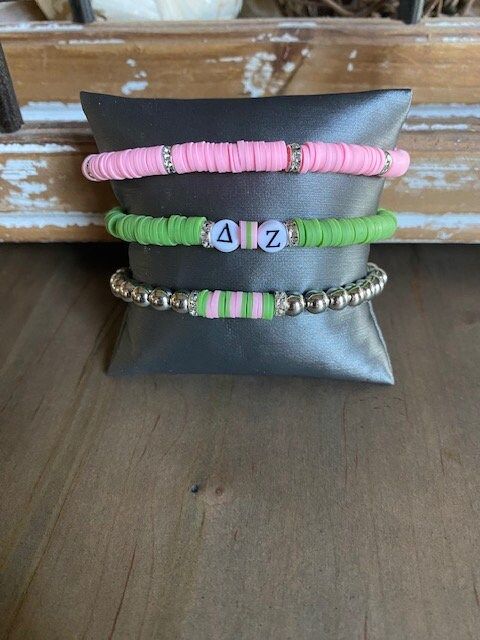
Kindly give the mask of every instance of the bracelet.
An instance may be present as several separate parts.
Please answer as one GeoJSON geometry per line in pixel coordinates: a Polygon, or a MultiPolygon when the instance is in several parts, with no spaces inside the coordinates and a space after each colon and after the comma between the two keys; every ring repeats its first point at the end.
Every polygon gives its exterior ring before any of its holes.
{"type": "Polygon", "coordinates": [[[381,293],[387,281],[387,273],[373,263],[368,263],[366,277],[344,285],[324,290],[309,291],[304,294],[293,292],[252,292],[196,290],[192,291],[179,290],[175,292],[138,282],[131,277],[130,271],[126,268],[118,269],[110,278],[111,293],[127,302],[131,302],[141,307],[151,307],[161,311],[172,309],[178,313],[209,318],[229,318],[272,319],[278,316],[295,316],[305,311],[318,315],[328,309],[341,310],[348,306],[354,307],[372,299],[381,293]]]}
{"type": "Polygon", "coordinates": [[[231,143],[197,142],[136,148],[88,155],[82,163],[82,172],[87,179],[94,181],[130,179],[156,175],[182,174],[194,172],[229,173],[252,172],[273,172],[284,171],[292,173],[325,173],[329,172],[354,175],[396,177],[403,175],[409,167],[410,157],[406,151],[399,149],[386,151],[374,146],[340,143],[312,142],[287,144],[283,141],[268,142],[260,141],[240,141],[231,143]]]}
{"type": "Polygon", "coordinates": [[[105,215],[105,225],[108,232],[112,235],[123,240],[148,245],[171,246],[181,245],[185,246],[200,245],[207,248],[214,248],[223,252],[230,252],[240,247],[244,249],[261,249],[267,252],[278,252],[287,246],[294,247],[335,247],[359,244],[367,244],[390,238],[395,232],[397,225],[396,216],[392,211],[380,209],[373,215],[354,218],[329,218],[317,219],[295,218],[286,221],[268,220],[260,224],[254,221],[241,221],[237,223],[226,218],[216,222],[209,221],[206,217],[188,217],[180,215],[156,218],[149,216],[125,214],[121,208],[115,207],[105,215]]]}

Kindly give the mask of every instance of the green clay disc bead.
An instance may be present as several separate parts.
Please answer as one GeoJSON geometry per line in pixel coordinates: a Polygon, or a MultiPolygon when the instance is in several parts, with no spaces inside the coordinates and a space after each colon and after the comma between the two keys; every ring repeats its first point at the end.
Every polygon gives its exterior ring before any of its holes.
{"type": "Polygon", "coordinates": [[[349,246],[355,244],[355,240],[356,234],[355,226],[352,220],[347,218],[341,220],[342,232],[342,238],[340,246],[349,246]]]}
{"type": "Polygon", "coordinates": [[[209,292],[210,291],[205,289],[200,291],[199,291],[197,299],[197,314],[202,317],[206,317],[206,307],[208,299],[209,292]]]}
{"type": "Polygon", "coordinates": [[[156,218],[149,216],[139,216],[131,214],[126,214],[117,206],[105,215],[105,224],[108,232],[113,236],[129,242],[138,242],[142,244],[154,244],[162,246],[174,246],[179,244],[188,246],[201,244],[201,229],[207,218],[203,217],[188,217],[175,214],[167,218],[156,218]]]}
{"type": "Polygon", "coordinates": [[[263,309],[262,318],[269,320],[274,318],[275,312],[275,298],[274,294],[270,293],[263,293],[263,309]]]}

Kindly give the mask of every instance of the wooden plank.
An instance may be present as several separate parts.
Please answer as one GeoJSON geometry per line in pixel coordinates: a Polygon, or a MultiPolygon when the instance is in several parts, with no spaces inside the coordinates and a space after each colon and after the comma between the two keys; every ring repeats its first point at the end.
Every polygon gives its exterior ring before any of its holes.
{"type": "MultiPolygon", "coordinates": [[[[105,239],[102,213],[115,203],[109,183],[88,183],[81,174],[80,168],[83,157],[96,149],[88,127],[77,119],[81,116],[77,110],[51,106],[42,110],[42,118],[46,119],[50,113],[54,121],[40,125],[32,120],[36,111],[24,110],[24,116],[30,121],[21,132],[0,138],[0,239],[6,241],[80,241],[105,239]]],[[[382,204],[399,212],[400,227],[395,241],[460,242],[480,242],[480,105],[442,104],[414,105],[402,133],[400,144],[412,153],[412,165],[407,175],[399,180],[387,181],[382,204]]]]}
{"type": "Polygon", "coordinates": [[[3,0],[0,3],[0,18],[1,24],[5,24],[19,22],[28,22],[44,20],[44,14],[34,0],[13,0],[9,1],[3,0]]]}
{"type": "Polygon", "coordinates": [[[138,96],[188,97],[227,96],[258,96],[291,93],[339,92],[389,87],[413,87],[415,102],[480,102],[480,86],[473,70],[480,68],[480,18],[451,18],[427,20],[415,26],[384,19],[244,19],[222,22],[117,24],[101,23],[86,25],[41,22],[0,26],[0,34],[22,105],[50,101],[78,104],[78,92],[83,89],[138,96]]]}
{"type": "Polygon", "coordinates": [[[479,638],[480,543],[479,494],[478,363],[480,356],[480,326],[475,291],[480,258],[476,247],[377,247],[373,256],[392,276],[383,296],[375,303],[390,349],[398,384],[393,388],[313,380],[193,376],[110,379],[102,372],[117,331],[123,304],[108,294],[106,280],[111,268],[124,262],[124,246],[46,246],[0,247],[0,294],[10,307],[0,326],[1,491],[0,514],[0,637],[5,638],[157,638],[188,640],[386,639],[445,640],[479,638]]]}

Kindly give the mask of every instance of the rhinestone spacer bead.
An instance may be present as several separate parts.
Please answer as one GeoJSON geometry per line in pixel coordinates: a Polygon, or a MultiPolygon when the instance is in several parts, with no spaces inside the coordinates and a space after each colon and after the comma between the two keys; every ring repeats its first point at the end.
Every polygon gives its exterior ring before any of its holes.
{"type": "Polygon", "coordinates": [[[202,226],[201,233],[201,245],[205,248],[212,248],[211,240],[210,237],[211,231],[214,225],[214,222],[206,220],[202,226]]]}
{"type": "Polygon", "coordinates": [[[288,246],[293,247],[298,246],[299,238],[297,223],[293,220],[288,220],[284,223],[287,231],[288,242],[288,246]]]}
{"type": "Polygon", "coordinates": [[[286,170],[287,172],[298,173],[300,172],[302,161],[302,149],[300,144],[296,143],[292,143],[287,145],[289,152],[289,162],[286,170]]]}
{"type": "Polygon", "coordinates": [[[172,147],[168,145],[164,145],[162,151],[162,155],[164,167],[167,173],[167,174],[171,174],[176,173],[176,170],[173,162],[172,155],[172,147]]]}
{"type": "Polygon", "coordinates": [[[393,161],[393,159],[391,155],[388,151],[384,151],[385,157],[385,161],[384,165],[382,169],[376,176],[381,177],[385,175],[390,169],[392,165],[393,161]]]}
{"type": "Polygon", "coordinates": [[[190,315],[195,317],[198,316],[197,306],[198,296],[199,292],[195,290],[189,293],[188,300],[188,312],[190,315]]]}
{"type": "Polygon", "coordinates": [[[278,292],[278,291],[274,293],[275,301],[275,316],[285,316],[288,306],[288,297],[286,292],[278,292]]]}

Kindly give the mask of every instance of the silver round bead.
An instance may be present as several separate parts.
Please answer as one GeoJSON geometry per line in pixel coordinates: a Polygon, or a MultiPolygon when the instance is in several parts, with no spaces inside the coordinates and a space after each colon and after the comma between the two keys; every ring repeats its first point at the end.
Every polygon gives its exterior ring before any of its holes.
{"type": "Polygon", "coordinates": [[[357,285],[363,289],[365,296],[365,301],[369,301],[374,297],[373,286],[371,282],[367,279],[361,279],[357,281],[357,285]]]}
{"type": "Polygon", "coordinates": [[[113,284],[124,279],[121,274],[114,273],[114,274],[110,276],[109,283],[110,281],[110,286],[113,286],[113,284]]]}
{"type": "Polygon", "coordinates": [[[359,305],[365,301],[365,292],[363,288],[356,283],[350,283],[344,287],[350,295],[349,306],[355,307],[359,305]]]}
{"type": "Polygon", "coordinates": [[[111,291],[115,297],[119,297],[120,298],[122,294],[122,287],[125,282],[125,279],[121,276],[117,275],[119,276],[112,276],[110,280],[110,287],[111,291]]]}
{"type": "Polygon", "coordinates": [[[122,285],[128,278],[128,268],[120,268],[115,271],[110,278],[109,283],[110,281],[110,287],[113,294],[117,297],[121,297],[121,293],[120,290],[122,285]]]}
{"type": "Polygon", "coordinates": [[[388,280],[388,278],[387,273],[383,270],[379,268],[372,273],[375,275],[380,278],[380,279],[384,288],[388,280]]]}
{"type": "Polygon", "coordinates": [[[120,288],[120,298],[126,302],[130,302],[131,300],[131,295],[133,290],[138,283],[127,279],[122,284],[120,288]]]}
{"type": "Polygon", "coordinates": [[[313,314],[318,314],[324,312],[328,308],[329,304],[329,298],[327,294],[323,291],[308,291],[305,295],[305,303],[307,311],[313,314]]]}
{"type": "Polygon", "coordinates": [[[149,296],[152,290],[151,288],[143,284],[139,284],[132,289],[131,296],[132,302],[136,305],[140,307],[145,307],[149,306],[149,296]]]}
{"type": "Polygon", "coordinates": [[[340,310],[344,308],[348,305],[350,300],[350,296],[348,292],[342,287],[338,287],[336,288],[330,288],[327,292],[329,299],[329,308],[333,310],[340,310]]]}
{"type": "Polygon", "coordinates": [[[373,275],[377,282],[378,281],[380,285],[380,292],[382,292],[384,290],[386,282],[384,279],[382,274],[380,273],[374,273],[373,275]]]}
{"type": "Polygon", "coordinates": [[[152,307],[156,310],[163,311],[170,309],[170,303],[171,293],[169,290],[158,288],[154,288],[149,295],[149,302],[152,307]]]}
{"type": "Polygon", "coordinates": [[[285,311],[286,315],[293,316],[297,316],[305,310],[305,300],[302,294],[293,292],[291,293],[287,293],[286,302],[286,307],[285,311]]]}
{"type": "Polygon", "coordinates": [[[116,272],[112,274],[109,281],[110,281],[110,285],[113,286],[114,283],[125,280],[127,274],[122,271],[124,270],[117,270],[116,272]]]}
{"type": "Polygon", "coordinates": [[[188,306],[189,292],[180,290],[173,293],[170,299],[170,305],[173,310],[178,313],[183,314],[188,313],[188,306]]]}
{"type": "Polygon", "coordinates": [[[373,294],[374,297],[379,295],[382,292],[383,288],[383,284],[381,279],[377,276],[373,274],[372,274],[368,276],[367,280],[371,283],[373,294]]]}

